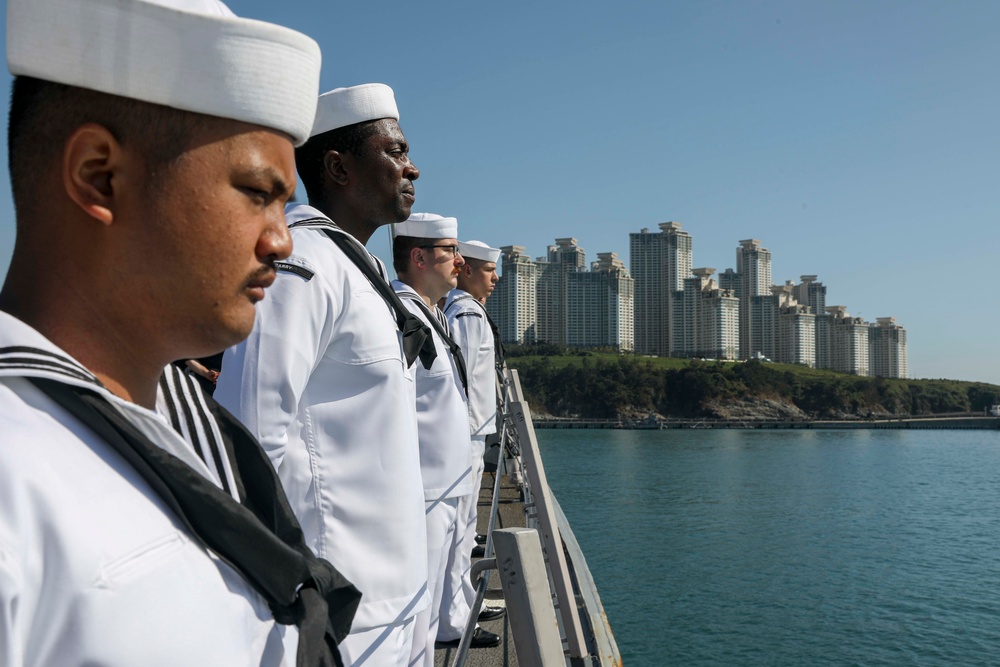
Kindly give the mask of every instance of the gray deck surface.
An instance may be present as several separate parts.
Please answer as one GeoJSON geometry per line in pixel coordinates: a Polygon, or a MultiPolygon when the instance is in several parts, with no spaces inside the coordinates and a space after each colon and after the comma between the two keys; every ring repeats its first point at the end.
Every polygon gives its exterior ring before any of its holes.
{"type": "MultiPolygon", "coordinates": [[[[494,648],[470,649],[466,663],[467,667],[513,667],[518,665],[508,621],[506,615],[502,619],[481,623],[483,628],[500,635],[502,640],[500,645],[494,648]]],[[[520,501],[517,489],[508,483],[505,476],[502,480],[496,528],[516,527],[525,526],[523,505],[520,501]]],[[[483,477],[483,487],[480,494],[478,510],[478,532],[485,533],[487,529],[494,482],[493,474],[487,473],[483,477]]],[[[490,606],[504,606],[498,574],[494,571],[491,576],[484,604],[490,606]]],[[[436,649],[435,654],[435,667],[451,667],[457,653],[457,649],[436,649]]]]}

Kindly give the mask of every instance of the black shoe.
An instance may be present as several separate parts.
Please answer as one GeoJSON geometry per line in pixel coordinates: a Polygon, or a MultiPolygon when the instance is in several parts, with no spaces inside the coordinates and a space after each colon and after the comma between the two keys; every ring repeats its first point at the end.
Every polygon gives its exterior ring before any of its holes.
{"type": "Polygon", "coordinates": [[[486,606],[481,611],[478,617],[478,621],[481,622],[489,621],[501,618],[507,613],[505,607],[492,607],[486,606]]]}
{"type": "Polygon", "coordinates": [[[487,541],[487,536],[482,534],[477,534],[475,537],[475,541],[477,544],[484,545],[487,541]]]}
{"type": "MultiPolygon", "coordinates": [[[[501,642],[500,636],[477,626],[470,643],[470,648],[485,648],[498,646],[501,642]]],[[[442,649],[457,648],[460,643],[460,639],[448,641],[435,641],[435,649],[442,649]]]]}
{"type": "Polygon", "coordinates": [[[501,642],[500,636],[477,626],[470,643],[470,648],[485,648],[498,646],[501,642]]]}
{"type": "Polygon", "coordinates": [[[485,555],[485,549],[482,545],[478,545],[473,548],[471,555],[472,558],[483,558],[485,555]]]}

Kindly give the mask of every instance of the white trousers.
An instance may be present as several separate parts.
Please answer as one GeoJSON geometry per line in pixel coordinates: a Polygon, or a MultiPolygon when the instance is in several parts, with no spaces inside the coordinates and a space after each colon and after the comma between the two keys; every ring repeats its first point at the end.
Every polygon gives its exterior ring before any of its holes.
{"type": "Polygon", "coordinates": [[[346,667],[407,667],[413,643],[414,616],[398,624],[387,625],[350,633],[339,646],[341,656],[346,667]]]}
{"type": "Polygon", "coordinates": [[[414,622],[414,639],[409,661],[409,667],[434,667],[434,645],[438,631],[439,611],[451,555],[458,531],[457,513],[459,497],[425,502],[425,514],[427,529],[428,557],[428,590],[431,597],[431,605],[416,615],[414,622]]]}
{"type": "Polygon", "coordinates": [[[458,534],[451,557],[453,563],[449,569],[441,599],[437,639],[441,641],[450,641],[461,638],[467,624],[476,593],[471,580],[471,552],[476,545],[477,509],[484,468],[485,436],[474,436],[471,441],[472,453],[473,492],[459,499],[457,511],[458,534]]]}

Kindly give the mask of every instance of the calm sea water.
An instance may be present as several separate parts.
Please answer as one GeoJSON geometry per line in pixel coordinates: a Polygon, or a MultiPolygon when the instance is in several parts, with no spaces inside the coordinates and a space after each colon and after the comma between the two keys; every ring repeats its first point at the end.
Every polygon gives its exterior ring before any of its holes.
{"type": "Polygon", "coordinates": [[[537,431],[550,483],[572,525],[594,575],[626,666],[766,665],[770,666],[865,665],[1000,665],[1000,432],[988,431],[562,431],[537,431]]]}

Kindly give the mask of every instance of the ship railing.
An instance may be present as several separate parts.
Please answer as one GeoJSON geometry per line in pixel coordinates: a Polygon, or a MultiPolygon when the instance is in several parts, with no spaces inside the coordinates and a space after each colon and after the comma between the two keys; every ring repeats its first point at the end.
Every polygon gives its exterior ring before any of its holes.
{"type": "Polygon", "coordinates": [[[498,568],[519,664],[528,667],[563,667],[567,664],[617,666],[621,660],[595,586],[578,544],[548,484],[528,406],[524,399],[517,372],[504,367],[498,386],[501,402],[500,455],[498,459],[488,523],[485,557],[474,565],[473,576],[476,583],[476,596],[469,621],[455,656],[453,667],[464,667],[469,647],[488,586],[490,570],[498,568]],[[528,529],[496,529],[501,479],[506,471],[508,478],[520,481],[528,529]],[[587,617],[581,618],[581,603],[587,617]],[[578,600],[573,583],[581,594],[578,600]]]}
{"type": "Polygon", "coordinates": [[[498,515],[501,481],[507,465],[508,458],[515,457],[520,458],[520,451],[510,434],[510,425],[507,417],[510,400],[510,392],[506,381],[500,382],[500,376],[498,372],[498,394],[500,398],[500,409],[501,413],[499,442],[501,449],[498,457],[487,530],[484,558],[474,565],[473,577],[476,582],[476,595],[466,627],[459,644],[452,667],[464,667],[468,654],[472,637],[475,631],[489,581],[489,565],[495,565],[493,538],[498,515]]]}

